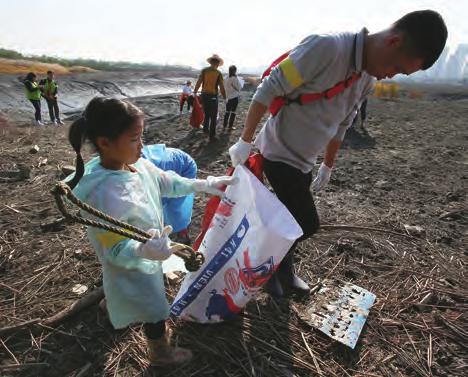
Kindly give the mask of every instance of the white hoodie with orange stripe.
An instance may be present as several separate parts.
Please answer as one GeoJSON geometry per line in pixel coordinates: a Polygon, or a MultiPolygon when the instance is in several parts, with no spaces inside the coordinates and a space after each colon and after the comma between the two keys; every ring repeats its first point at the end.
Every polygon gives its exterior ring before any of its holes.
{"type": "Polygon", "coordinates": [[[364,40],[367,30],[363,29],[360,33],[346,33],[309,36],[291,51],[288,58],[281,62],[259,86],[253,98],[268,107],[276,96],[286,96],[291,99],[297,98],[300,94],[321,93],[351,76],[353,72],[362,74],[359,80],[343,92],[330,99],[322,99],[303,105],[292,103],[283,107],[277,115],[268,119],[254,142],[265,158],[286,163],[307,173],[313,170],[318,154],[322,153],[332,138],[343,138],[346,130],[351,124],[358,108],[372,90],[375,79],[362,70],[362,59],[364,40]]]}

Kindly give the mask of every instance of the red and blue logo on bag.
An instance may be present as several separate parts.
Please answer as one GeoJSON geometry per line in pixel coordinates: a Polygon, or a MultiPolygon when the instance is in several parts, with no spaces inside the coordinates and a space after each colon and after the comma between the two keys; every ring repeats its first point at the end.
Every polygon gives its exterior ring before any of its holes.
{"type": "Polygon", "coordinates": [[[227,289],[223,289],[223,295],[217,293],[216,288],[210,292],[211,296],[208,303],[205,314],[208,320],[211,320],[211,317],[216,315],[222,320],[229,318],[241,312],[242,308],[237,306],[232,298],[229,294],[227,289]]]}
{"type": "Polygon", "coordinates": [[[226,271],[224,275],[224,280],[226,287],[230,293],[234,295],[238,292],[240,288],[240,284],[238,275],[238,271],[235,268],[231,267],[226,270],[226,271]]]}
{"type": "Polygon", "coordinates": [[[252,267],[251,264],[248,249],[244,251],[244,266],[246,267],[241,267],[238,261],[236,261],[239,269],[239,277],[243,285],[245,290],[255,290],[263,286],[269,279],[272,275],[276,269],[272,256],[267,260],[256,267],[252,267]]]}
{"type": "MultiPolygon", "coordinates": [[[[220,249],[213,258],[201,272],[188,288],[183,296],[172,305],[171,310],[171,314],[178,317],[197,297],[209,283],[212,279],[226,264],[233,256],[248,232],[250,225],[245,215],[237,227],[235,231],[220,249]]],[[[226,303],[226,297],[219,294],[218,295],[215,289],[210,300],[214,297],[219,301],[221,297],[226,303]]]]}
{"type": "Polygon", "coordinates": [[[205,314],[208,320],[211,320],[212,316],[217,316],[222,320],[229,318],[241,312],[242,307],[237,306],[233,297],[239,290],[242,286],[242,292],[244,296],[250,293],[258,291],[262,286],[272,275],[276,268],[273,261],[273,256],[266,261],[252,268],[248,249],[243,252],[245,268],[241,266],[238,260],[236,260],[238,270],[232,267],[227,269],[224,276],[224,281],[227,287],[223,289],[223,294],[218,294],[216,288],[210,292],[211,296],[208,303],[205,314]]]}

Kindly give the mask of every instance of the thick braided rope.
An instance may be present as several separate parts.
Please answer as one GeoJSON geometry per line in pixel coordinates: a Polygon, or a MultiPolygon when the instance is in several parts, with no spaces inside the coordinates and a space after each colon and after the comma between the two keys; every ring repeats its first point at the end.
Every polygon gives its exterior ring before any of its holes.
{"type": "MultiPolygon", "coordinates": [[[[118,220],[112,217],[107,215],[91,206],[78,199],[72,192],[69,186],[63,182],[58,182],[52,191],[59,209],[66,219],[85,225],[103,229],[144,243],[153,237],[150,234],[132,225],[118,220]],[[68,210],[62,197],[64,196],[79,208],[111,224],[108,224],[85,218],[78,215],[71,214],[68,210]]],[[[177,243],[172,243],[176,248],[174,254],[180,257],[184,260],[186,267],[188,271],[197,271],[204,262],[204,255],[195,251],[189,246],[177,243]]]]}

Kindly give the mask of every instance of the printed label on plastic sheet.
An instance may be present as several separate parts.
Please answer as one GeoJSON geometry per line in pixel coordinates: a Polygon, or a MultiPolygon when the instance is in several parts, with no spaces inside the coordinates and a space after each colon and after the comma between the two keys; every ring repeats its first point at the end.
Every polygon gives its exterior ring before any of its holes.
{"type": "Polygon", "coordinates": [[[318,329],[331,338],[354,349],[371,308],[374,303],[376,296],[372,293],[360,287],[350,283],[324,282],[321,288],[316,295],[312,296],[311,301],[306,311],[305,320],[314,327],[318,329]]]}

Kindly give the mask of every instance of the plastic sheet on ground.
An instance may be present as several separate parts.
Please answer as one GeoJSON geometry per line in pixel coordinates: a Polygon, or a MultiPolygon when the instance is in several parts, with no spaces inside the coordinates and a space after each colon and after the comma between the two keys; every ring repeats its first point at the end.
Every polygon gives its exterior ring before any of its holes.
{"type": "Polygon", "coordinates": [[[312,298],[306,311],[305,320],[312,326],[318,329],[329,337],[354,349],[376,296],[372,293],[362,288],[350,283],[341,284],[330,282],[326,282],[312,298]]]}

